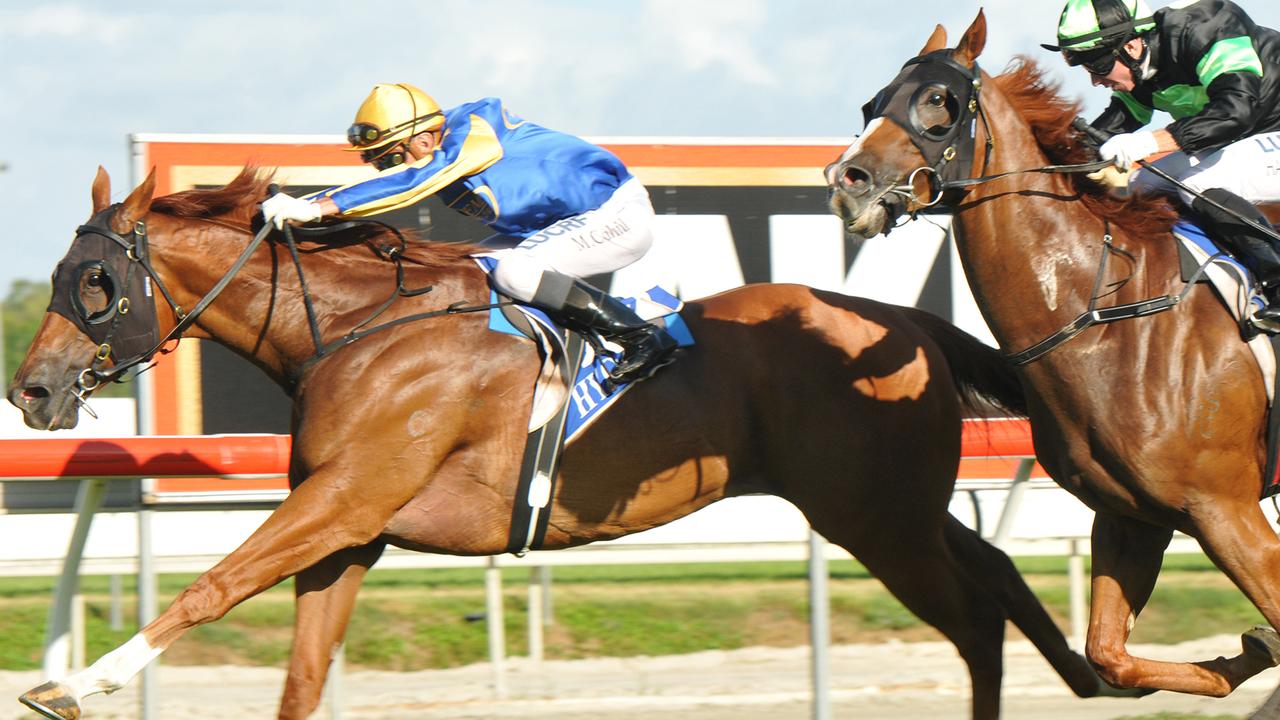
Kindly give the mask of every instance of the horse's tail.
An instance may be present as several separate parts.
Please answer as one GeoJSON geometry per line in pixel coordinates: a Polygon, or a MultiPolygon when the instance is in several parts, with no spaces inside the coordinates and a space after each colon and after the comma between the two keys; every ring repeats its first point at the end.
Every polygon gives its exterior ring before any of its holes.
{"type": "Polygon", "coordinates": [[[907,316],[929,335],[942,352],[950,367],[952,376],[964,404],[974,415],[985,416],[992,414],[992,406],[1010,415],[1025,417],[1027,413],[1026,397],[1020,380],[1011,365],[1000,351],[985,344],[970,334],[934,314],[919,309],[903,307],[907,316]]]}

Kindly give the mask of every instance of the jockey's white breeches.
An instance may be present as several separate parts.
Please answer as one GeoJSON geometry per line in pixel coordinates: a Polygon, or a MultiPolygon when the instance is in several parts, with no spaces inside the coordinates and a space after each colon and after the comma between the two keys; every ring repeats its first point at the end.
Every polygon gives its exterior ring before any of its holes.
{"type": "MultiPolygon", "coordinates": [[[[1198,192],[1213,188],[1222,188],[1254,203],[1269,203],[1280,202],[1280,132],[1273,132],[1248,137],[1197,158],[1182,152],[1173,152],[1151,164],[1198,192]]],[[[1178,195],[1188,207],[1195,197],[1144,169],[1138,169],[1130,182],[1130,189],[1137,192],[1159,192],[1178,195]]]]}
{"type": "Polygon", "coordinates": [[[616,271],[636,261],[648,251],[654,241],[652,231],[654,212],[647,190],[638,179],[633,178],[621,184],[599,208],[563,219],[526,238],[514,247],[501,253],[491,277],[498,289],[516,299],[527,302],[533,299],[544,271],[552,271],[577,278],[616,271]]]}

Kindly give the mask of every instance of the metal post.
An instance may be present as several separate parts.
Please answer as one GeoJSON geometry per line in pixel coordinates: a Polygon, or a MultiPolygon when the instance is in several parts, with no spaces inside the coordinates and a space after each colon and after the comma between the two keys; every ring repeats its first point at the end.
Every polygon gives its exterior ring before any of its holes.
{"type": "Polygon", "coordinates": [[[118,631],[123,629],[123,583],[122,576],[118,574],[111,574],[109,578],[110,606],[109,607],[109,625],[111,630],[118,631]]]}
{"type": "MultiPolygon", "coordinates": [[[[154,556],[152,550],[153,526],[152,510],[140,509],[137,514],[138,529],[138,621],[140,629],[152,622],[157,615],[157,581],[154,556]]],[[[143,668],[140,680],[140,720],[155,720],[157,680],[156,673],[159,657],[143,668]]]]}
{"type": "Polygon", "coordinates": [[[543,608],[543,613],[542,622],[545,627],[550,627],[554,622],[554,615],[551,577],[552,571],[550,566],[544,566],[540,568],[539,577],[542,588],[543,608]]]}
{"type": "Polygon", "coordinates": [[[992,543],[998,547],[1004,547],[1011,532],[1013,523],[1027,488],[1029,479],[1035,463],[1034,458],[1023,458],[1020,463],[1006,496],[1006,501],[997,524],[992,543]]]}
{"type": "Polygon", "coordinates": [[[1086,638],[1086,624],[1087,612],[1085,598],[1085,586],[1084,559],[1079,546],[1081,541],[1077,538],[1069,540],[1069,556],[1068,560],[1071,637],[1071,644],[1079,651],[1084,652],[1086,638]]]}
{"type": "Polygon", "coordinates": [[[507,699],[507,689],[505,671],[505,636],[503,608],[501,569],[498,567],[496,557],[490,556],[487,560],[487,567],[485,573],[486,595],[486,620],[488,635],[489,652],[493,676],[493,691],[496,699],[507,699]]]}
{"type": "Polygon", "coordinates": [[[46,678],[60,678],[66,675],[71,665],[71,620],[73,600],[78,593],[80,568],[87,539],[95,513],[101,507],[107,484],[104,479],[83,480],[79,486],[75,503],[76,520],[61,574],[57,582],[53,602],[50,608],[47,622],[44,652],[43,671],[46,678]]]}
{"type": "Polygon", "coordinates": [[[331,720],[342,720],[342,712],[344,701],[345,643],[339,645],[333,656],[327,678],[327,694],[329,703],[331,720]]]}
{"type": "Polygon", "coordinates": [[[72,601],[70,633],[72,639],[71,650],[71,668],[76,671],[86,668],[86,643],[85,596],[77,589],[72,601]]]}
{"type": "Polygon", "coordinates": [[[830,720],[832,716],[829,684],[830,670],[830,634],[829,621],[830,609],[828,589],[828,569],[825,554],[826,541],[816,532],[811,530],[809,537],[809,593],[811,630],[812,700],[812,720],[830,720]]]}
{"type": "Polygon", "coordinates": [[[528,652],[529,659],[536,663],[541,663],[544,658],[544,622],[542,604],[542,585],[540,581],[540,571],[544,568],[540,566],[530,568],[529,581],[527,587],[527,599],[528,605],[527,614],[528,652]]]}

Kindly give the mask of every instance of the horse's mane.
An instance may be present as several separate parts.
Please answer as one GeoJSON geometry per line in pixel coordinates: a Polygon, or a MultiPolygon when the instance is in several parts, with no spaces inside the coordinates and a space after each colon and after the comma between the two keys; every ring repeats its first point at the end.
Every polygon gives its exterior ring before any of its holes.
{"type": "MultiPolygon", "coordinates": [[[[260,210],[258,206],[267,196],[268,189],[276,172],[262,169],[250,163],[228,184],[220,188],[188,190],[156,198],[151,205],[151,211],[175,217],[220,220],[251,227],[260,210]]],[[[472,243],[428,242],[408,230],[405,234],[410,241],[402,257],[414,264],[430,267],[449,266],[483,250],[472,243]]],[[[378,224],[368,224],[325,236],[315,244],[335,247],[368,243],[377,244],[382,240],[399,244],[392,231],[378,224]]],[[[300,236],[299,241],[306,242],[306,238],[300,236]]]]}
{"type": "MultiPolygon", "coordinates": [[[[1081,111],[1081,102],[1069,100],[1059,95],[1060,83],[1047,79],[1044,71],[1034,60],[1020,55],[993,81],[1031,128],[1037,142],[1052,164],[1077,164],[1096,161],[1096,154],[1083,143],[1071,124],[1081,111]]],[[[1114,198],[1099,185],[1080,174],[1072,174],[1070,178],[1083,203],[1092,213],[1138,237],[1149,237],[1168,233],[1177,218],[1177,214],[1167,199],[1158,195],[1136,195],[1124,200],[1114,198]]]]}

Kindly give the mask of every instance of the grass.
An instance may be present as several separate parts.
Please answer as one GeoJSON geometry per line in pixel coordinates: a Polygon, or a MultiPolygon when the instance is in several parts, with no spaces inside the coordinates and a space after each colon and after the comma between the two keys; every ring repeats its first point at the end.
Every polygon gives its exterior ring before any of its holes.
{"type": "MultiPolygon", "coordinates": [[[[554,569],[553,599],[555,622],[546,632],[546,655],[553,659],[611,656],[662,655],[753,646],[796,646],[808,643],[807,569],[801,562],[686,565],[570,567],[554,569]]],[[[390,670],[454,667],[487,659],[486,623],[474,621],[485,609],[482,569],[376,570],[369,574],[348,631],[346,657],[350,666],[390,670]]],[[[1230,583],[1201,556],[1172,556],[1133,638],[1138,642],[1173,642],[1220,633],[1239,633],[1262,619],[1230,583]]],[[[292,638],[293,596],[291,583],[285,583],[237,607],[220,621],[194,629],[166,653],[167,664],[242,664],[284,666],[292,638]]],[[[838,643],[940,639],[940,635],[907,612],[855,561],[831,562],[832,637],[838,643]]],[[[53,589],[51,578],[0,579],[0,669],[33,669],[39,665],[44,622],[53,589]]],[[[135,628],[109,629],[108,578],[92,577],[84,579],[89,658],[94,658],[129,638],[135,628]]],[[[1065,628],[1069,608],[1065,558],[1024,558],[1017,563],[1043,603],[1065,628]]],[[[526,569],[504,569],[504,619],[508,654],[525,655],[526,569]]],[[[166,603],[195,576],[161,576],[158,591],[166,603]]],[[[135,600],[126,581],[124,617],[135,617],[135,600]]]]}

